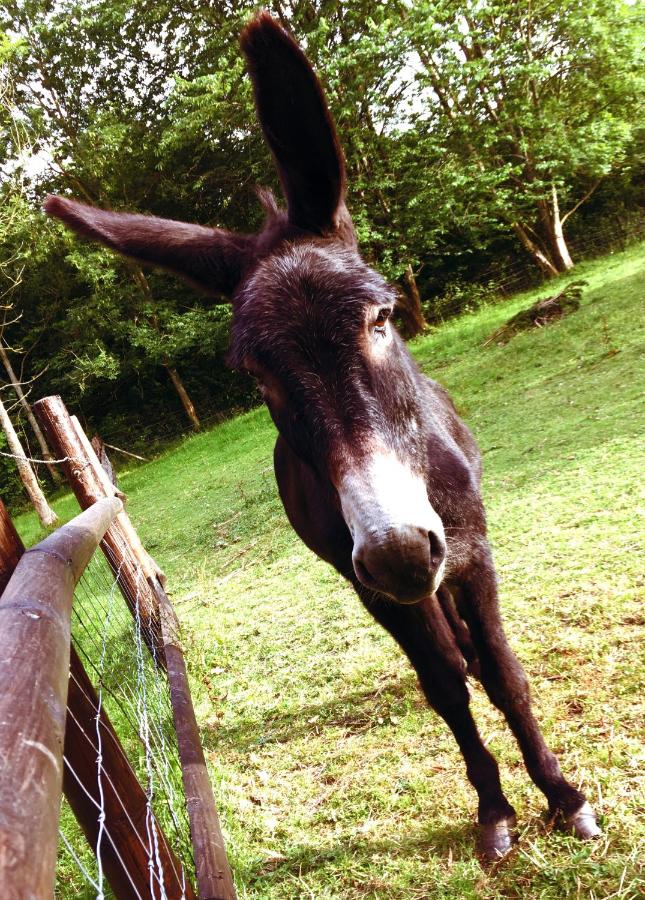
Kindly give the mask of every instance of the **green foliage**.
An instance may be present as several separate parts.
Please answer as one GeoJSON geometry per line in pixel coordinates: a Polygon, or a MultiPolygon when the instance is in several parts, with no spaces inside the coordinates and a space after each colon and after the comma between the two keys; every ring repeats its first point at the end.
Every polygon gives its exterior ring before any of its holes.
{"type": "MultiPolygon", "coordinates": [[[[200,412],[223,412],[252,403],[248,385],[224,374],[229,308],[207,309],[205,301],[168,276],[144,273],[43,219],[38,207],[46,191],[69,193],[91,202],[248,231],[259,226],[262,214],[252,189],[257,182],[280,189],[253,110],[250,83],[238,48],[239,30],[256,6],[248,0],[207,4],[189,4],[23,0],[5,3],[0,12],[0,78],[11,96],[0,108],[0,222],[0,295],[7,275],[23,274],[11,297],[23,319],[11,328],[11,342],[28,350],[27,376],[49,366],[38,392],[62,391],[74,409],[102,429],[119,421],[126,442],[145,416],[155,423],[182,411],[167,375],[170,366],[178,371],[200,412]]],[[[404,273],[415,271],[426,308],[438,319],[478,305],[487,290],[466,285],[497,260],[515,260],[532,243],[555,270],[564,266],[553,228],[583,200],[600,196],[596,222],[605,223],[607,209],[621,209],[622,222],[630,220],[642,161],[637,151],[636,101],[641,84],[636,66],[637,11],[620,0],[564,0],[563,4],[515,4],[507,0],[373,3],[297,0],[286,11],[282,2],[268,4],[304,44],[323,81],[347,157],[350,205],[364,253],[389,278],[405,285],[404,273]]]]}
{"type": "Polygon", "coordinates": [[[441,294],[427,303],[424,310],[427,320],[432,323],[440,322],[466,312],[473,312],[484,304],[498,299],[499,294],[494,284],[486,284],[470,283],[459,280],[451,282],[441,294]]]}
{"type": "Polygon", "coordinates": [[[15,463],[9,456],[10,452],[4,432],[0,431],[0,454],[8,454],[6,455],[0,455],[0,496],[5,504],[14,508],[18,508],[24,503],[26,499],[22,484],[17,474],[15,463]]]}
{"type": "Polygon", "coordinates": [[[112,381],[118,378],[120,371],[120,364],[118,359],[107,351],[97,340],[94,345],[90,344],[85,355],[76,357],[73,373],[69,377],[71,381],[77,382],[80,393],[84,393],[88,381],[105,380],[112,381]]]}
{"type": "Polygon", "coordinates": [[[401,4],[410,46],[419,63],[416,97],[422,110],[417,119],[419,135],[444,153],[441,178],[430,185],[428,199],[446,222],[451,218],[464,228],[478,230],[480,216],[488,233],[508,229],[516,223],[531,230],[532,238],[557,269],[561,268],[554,227],[580,199],[581,180],[590,190],[595,182],[620,166],[633,135],[639,80],[633,10],[613,0],[593,0],[583,6],[574,0],[556,5],[511,4],[503,0],[491,0],[485,3],[444,0],[438,3],[416,3],[407,12],[401,4]],[[422,102],[429,94],[435,102],[422,102]]]}

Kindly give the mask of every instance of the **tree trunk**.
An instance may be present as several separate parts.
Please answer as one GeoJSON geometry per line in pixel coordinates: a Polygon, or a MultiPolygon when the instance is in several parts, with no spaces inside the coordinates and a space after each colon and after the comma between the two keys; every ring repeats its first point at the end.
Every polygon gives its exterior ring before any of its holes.
{"type": "Polygon", "coordinates": [[[14,457],[19,474],[30,500],[34,507],[43,526],[48,527],[58,522],[58,517],[50,507],[31,467],[25,456],[24,451],[8,414],[4,406],[0,400],[0,424],[6,435],[9,448],[14,457]]]}
{"type": "Polygon", "coordinates": [[[53,465],[53,457],[48,447],[44,436],[22,389],[20,382],[16,376],[7,352],[0,340],[0,357],[20,403],[26,415],[31,427],[40,447],[43,458],[52,462],[48,467],[48,469],[54,481],[58,484],[61,480],[59,474],[53,465]]]}
{"type": "Polygon", "coordinates": [[[167,362],[164,365],[175,388],[187,415],[191,422],[195,431],[201,430],[201,424],[196,412],[195,408],[176,369],[167,362]]]}
{"type": "Polygon", "coordinates": [[[403,296],[397,307],[401,322],[401,332],[404,338],[411,338],[424,331],[427,326],[421,307],[421,298],[411,264],[408,264],[404,272],[403,277],[405,287],[403,296]]]}
{"type": "MultiPolygon", "coordinates": [[[[187,415],[191,422],[195,431],[199,431],[202,428],[194,406],[176,369],[166,360],[163,360],[163,364],[166,369],[185,410],[187,415]]],[[[144,296],[154,307],[154,299],[147,279],[142,269],[138,266],[134,265],[131,269],[135,281],[141,289],[144,296]]],[[[154,329],[159,333],[159,326],[155,312],[150,320],[154,329]]]]}
{"type": "Polygon", "coordinates": [[[566,272],[574,266],[564,238],[562,220],[560,215],[558,199],[555,185],[552,185],[552,204],[544,199],[538,201],[538,210],[541,223],[541,235],[545,245],[548,249],[550,260],[559,273],[566,272]]]}
{"type": "Polygon", "coordinates": [[[562,218],[561,220],[557,191],[555,185],[552,185],[552,218],[553,240],[555,248],[556,263],[561,272],[567,271],[573,268],[574,264],[569,252],[564,236],[562,218]]]}
{"type": "Polygon", "coordinates": [[[524,247],[530,255],[533,260],[539,267],[544,274],[550,277],[554,277],[559,274],[558,270],[542,249],[533,241],[524,227],[519,223],[515,222],[512,226],[515,233],[524,247]]]}

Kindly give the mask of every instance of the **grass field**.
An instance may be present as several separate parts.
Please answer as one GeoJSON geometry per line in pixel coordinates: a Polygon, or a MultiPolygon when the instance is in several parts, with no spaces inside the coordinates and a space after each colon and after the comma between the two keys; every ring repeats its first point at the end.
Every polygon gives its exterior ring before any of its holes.
{"type": "MultiPolygon", "coordinates": [[[[370,619],[343,580],[305,549],[286,525],[271,471],[274,431],[266,412],[260,409],[188,440],[157,460],[120,475],[132,517],[148,549],[165,569],[183,629],[198,716],[241,898],[541,898],[637,898],[645,890],[637,869],[643,810],[642,606],[637,511],[642,482],[637,443],[643,432],[643,407],[639,403],[639,333],[645,266],[642,247],[577,267],[571,278],[588,280],[580,311],[553,326],[518,335],[504,348],[482,344],[510,315],[553,287],[517,297],[453,321],[412,345],[420,365],[448,388],[481,445],[485,467],[484,488],[508,634],[529,675],[541,724],[567,775],[583,788],[600,814],[606,837],[588,845],[547,829],[543,798],[528,780],[512,737],[477,685],[473,686],[473,709],[486,741],[499,760],[506,792],[517,809],[522,839],[515,853],[494,871],[483,871],[473,855],[475,798],[456,747],[442,722],[424,706],[412,671],[390,639],[370,619]]],[[[26,542],[38,537],[32,516],[17,521],[26,542]]],[[[70,498],[61,498],[56,506],[66,518],[76,511],[70,498]]]]}

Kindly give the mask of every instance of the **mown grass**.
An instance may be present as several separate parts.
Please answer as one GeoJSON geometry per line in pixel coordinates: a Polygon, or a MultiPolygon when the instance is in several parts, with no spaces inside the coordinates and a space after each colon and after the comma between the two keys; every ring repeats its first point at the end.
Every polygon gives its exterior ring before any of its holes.
{"type": "MultiPolygon", "coordinates": [[[[473,854],[474,797],[457,750],[443,723],[423,705],[411,670],[393,643],[369,618],[343,580],[305,549],[286,524],[270,470],[274,429],[261,409],[191,438],[169,454],[120,476],[131,514],[148,548],[166,569],[184,633],[198,716],[241,898],[541,898],[636,898],[644,890],[637,866],[642,826],[642,655],[641,563],[637,553],[637,507],[642,481],[637,448],[644,421],[639,399],[640,315],[645,264],[641,247],[627,252],[578,267],[570,277],[588,280],[580,311],[551,327],[518,335],[505,348],[482,344],[514,312],[552,290],[552,285],[457,319],[413,343],[420,365],[448,388],[479,441],[485,464],[484,487],[508,633],[529,674],[540,721],[568,776],[584,789],[601,815],[606,837],[589,845],[550,830],[543,817],[544,800],[528,779],[509,732],[475,685],[472,704],[483,735],[499,760],[507,794],[518,810],[522,838],[516,853],[493,871],[482,871],[473,854]]],[[[31,516],[17,523],[28,541],[37,535],[31,516]]],[[[58,511],[71,516],[74,502],[62,499],[58,511]]]]}

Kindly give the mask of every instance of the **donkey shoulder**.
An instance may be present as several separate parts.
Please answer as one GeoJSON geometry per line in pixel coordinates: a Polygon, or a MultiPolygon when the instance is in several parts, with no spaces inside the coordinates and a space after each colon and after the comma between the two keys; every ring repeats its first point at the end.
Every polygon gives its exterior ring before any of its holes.
{"type": "Polygon", "coordinates": [[[457,456],[462,458],[464,463],[470,470],[470,475],[478,488],[481,481],[481,454],[472,433],[458,414],[455,404],[447,390],[439,383],[424,375],[423,378],[425,399],[425,408],[429,418],[437,427],[437,432],[431,427],[431,443],[435,444],[443,439],[447,442],[446,450],[457,451],[457,456]]]}

